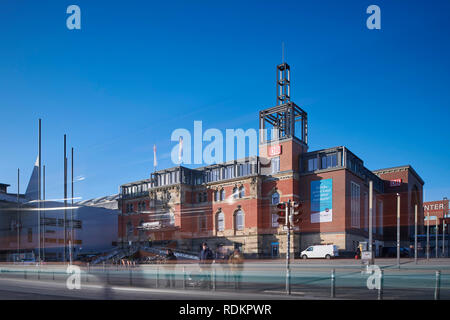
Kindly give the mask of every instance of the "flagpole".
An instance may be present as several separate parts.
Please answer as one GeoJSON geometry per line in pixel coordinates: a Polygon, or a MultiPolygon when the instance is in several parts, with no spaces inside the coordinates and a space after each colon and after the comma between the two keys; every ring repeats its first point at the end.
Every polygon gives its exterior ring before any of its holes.
{"type": "Polygon", "coordinates": [[[153,147],[154,153],[154,173],[156,172],[157,164],[156,149],[157,151],[156,146],[156,144],[154,144],[154,149],[153,147]]]}
{"type": "Polygon", "coordinates": [[[41,220],[40,222],[41,214],[41,210],[40,212],[41,204],[41,119],[39,119],[39,123],[38,142],[38,156],[39,160],[38,165],[38,257],[39,265],[41,262],[41,220]]]}

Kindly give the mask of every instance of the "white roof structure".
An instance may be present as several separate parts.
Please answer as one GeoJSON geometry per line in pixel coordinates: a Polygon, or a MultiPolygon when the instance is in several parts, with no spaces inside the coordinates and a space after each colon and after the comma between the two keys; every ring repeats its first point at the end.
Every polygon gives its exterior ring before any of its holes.
{"type": "Polygon", "coordinates": [[[87,200],[84,200],[76,203],[76,205],[81,206],[88,206],[99,207],[116,210],[118,209],[118,203],[117,201],[119,197],[119,194],[114,194],[116,195],[105,196],[87,200]]]}

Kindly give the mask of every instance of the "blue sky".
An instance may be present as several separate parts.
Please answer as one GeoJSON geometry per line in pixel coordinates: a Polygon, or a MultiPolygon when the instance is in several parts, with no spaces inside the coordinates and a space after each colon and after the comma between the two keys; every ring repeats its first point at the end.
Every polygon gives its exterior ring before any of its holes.
{"type": "Polygon", "coordinates": [[[263,1],[163,1],[31,1],[1,0],[0,5],[0,147],[0,182],[11,184],[10,192],[17,192],[17,168],[21,169],[21,191],[25,190],[37,153],[37,133],[38,117],[43,120],[43,162],[47,169],[47,199],[60,199],[63,194],[63,134],[68,134],[68,149],[75,147],[75,176],[86,177],[75,185],[75,194],[85,199],[116,193],[120,184],[148,177],[153,168],[153,143],[158,145],[158,168],[173,166],[168,153],[175,145],[169,138],[175,128],[193,129],[193,120],[203,120],[203,128],[258,128],[258,110],[275,105],[275,67],[281,60],[281,43],[285,41],[287,62],[292,66],[292,100],[309,114],[309,150],[344,145],[364,160],[366,166],[371,170],[407,164],[412,165],[425,181],[425,200],[439,199],[450,194],[450,176],[449,119],[450,89],[449,1],[263,1]],[[68,30],[66,8],[73,3],[81,7],[81,30],[68,30]],[[371,3],[381,7],[381,30],[368,30],[366,9],[371,3]]]}

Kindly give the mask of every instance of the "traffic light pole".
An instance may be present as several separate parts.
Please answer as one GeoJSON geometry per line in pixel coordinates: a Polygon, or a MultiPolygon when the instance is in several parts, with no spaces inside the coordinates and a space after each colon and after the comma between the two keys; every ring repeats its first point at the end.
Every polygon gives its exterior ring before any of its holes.
{"type": "Polygon", "coordinates": [[[290,272],[290,231],[291,227],[290,222],[290,215],[291,201],[290,199],[287,203],[286,208],[286,215],[287,235],[287,241],[286,262],[286,294],[290,295],[291,293],[290,272]]]}

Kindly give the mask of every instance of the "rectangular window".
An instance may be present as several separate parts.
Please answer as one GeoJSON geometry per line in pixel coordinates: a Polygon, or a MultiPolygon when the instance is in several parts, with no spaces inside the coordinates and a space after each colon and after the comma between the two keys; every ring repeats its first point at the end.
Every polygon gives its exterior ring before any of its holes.
{"type": "Polygon", "coordinates": [[[337,165],[337,158],[336,154],[330,154],[332,155],[327,155],[323,157],[322,158],[322,167],[320,168],[324,169],[334,167],[338,166],[337,165]]]}
{"type": "Polygon", "coordinates": [[[313,158],[308,160],[308,171],[314,171],[318,169],[318,160],[317,158],[313,158]]]}
{"type": "Polygon", "coordinates": [[[222,168],[221,171],[221,179],[227,179],[226,172],[226,168],[222,168]]]}
{"type": "Polygon", "coordinates": [[[212,174],[212,178],[211,176],[212,181],[218,181],[219,179],[219,169],[213,169],[212,174]]]}
{"type": "Polygon", "coordinates": [[[277,173],[280,171],[280,157],[275,157],[277,158],[272,158],[271,161],[272,174],[277,173]]]}
{"type": "Polygon", "coordinates": [[[33,241],[32,232],[32,228],[28,228],[28,242],[32,243],[31,242],[33,241]]]}
{"type": "Polygon", "coordinates": [[[227,167],[226,168],[226,177],[224,178],[229,179],[234,178],[234,166],[229,166],[227,167]]]}
{"type": "Polygon", "coordinates": [[[357,183],[351,182],[351,227],[354,228],[360,228],[360,187],[357,183]]]}
{"type": "Polygon", "coordinates": [[[250,174],[250,163],[244,163],[239,165],[239,175],[242,176],[246,176],[250,174]]]}

